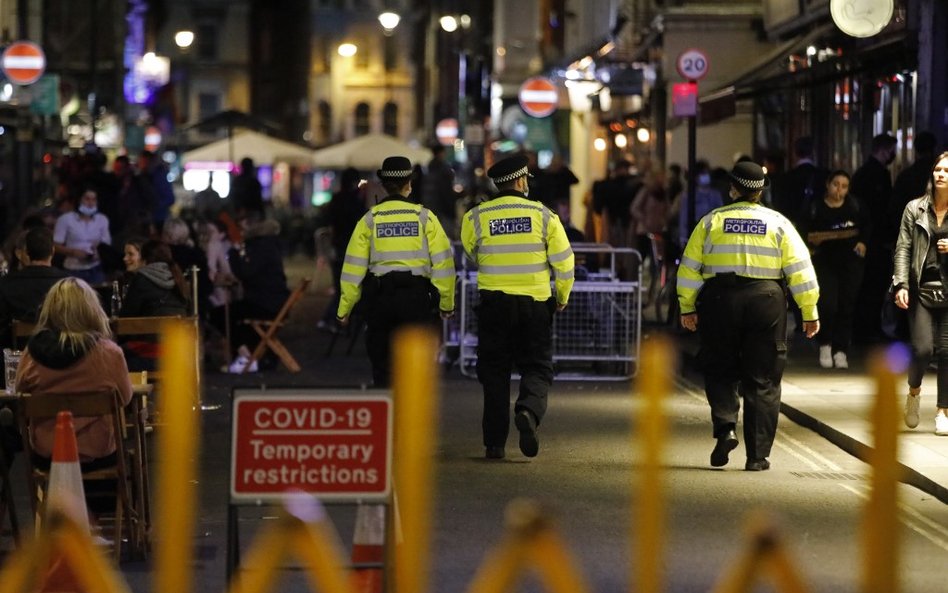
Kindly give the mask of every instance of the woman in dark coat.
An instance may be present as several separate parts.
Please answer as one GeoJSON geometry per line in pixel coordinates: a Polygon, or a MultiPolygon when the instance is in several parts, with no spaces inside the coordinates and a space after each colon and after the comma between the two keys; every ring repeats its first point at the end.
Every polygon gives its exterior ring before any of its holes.
{"type": "MultiPolygon", "coordinates": [[[[239,354],[230,367],[231,372],[242,372],[243,366],[258,343],[260,337],[247,325],[240,322],[245,319],[274,319],[290,294],[283,265],[283,256],[279,238],[280,226],[274,219],[251,222],[244,220],[244,241],[239,247],[231,249],[228,260],[233,274],[241,283],[243,298],[231,304],[232,349],[239,354]]],[[[276,365],[276,359],[268,352],[261,362],[261,366],[276,365]]],[[[252,364],[249,370],[256,371],[256,364],[252,364]]]]}

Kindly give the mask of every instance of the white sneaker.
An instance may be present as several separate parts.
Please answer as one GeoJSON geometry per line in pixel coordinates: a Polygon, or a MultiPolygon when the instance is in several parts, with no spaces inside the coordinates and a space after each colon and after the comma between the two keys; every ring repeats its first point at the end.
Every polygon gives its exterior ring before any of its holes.
{"type": "MultiPolygon", "coordinates": [[[[244,368],[249,360],[249,357],[240,354],[228,367],[228,372],[232,374],[240,374],[244,372],[244,368]]],[[[258,372],[258,365],[255,359],[250,365],[246,372],[258,372]]]]}
{"type": "Polygon", "coordinates": [[[948,416],[940,413],[935,416],[935,435],[944,436],[948,436],[948,416]]]}
{"type": "Polygon", "coordinates": [[[842,369],[848,369],[848,361],[847,356],[845,352],[836,352],[833,356],[833,363],[835,368],[842,369]]]}
{"type": "Polygon", "coordinates": [[[833,368],[833,360],[832,353],[830,345],[820,346],[819,355],[819,363],[822,368],[833,368]]]}
{"type": "Polygon", "coordinates": [[[919,422],[920,394],[913,395],[911,393],[906,396],[906,401],[904,415],[904,420],[907,427],[912,428],[916,428],[919,422]]]}

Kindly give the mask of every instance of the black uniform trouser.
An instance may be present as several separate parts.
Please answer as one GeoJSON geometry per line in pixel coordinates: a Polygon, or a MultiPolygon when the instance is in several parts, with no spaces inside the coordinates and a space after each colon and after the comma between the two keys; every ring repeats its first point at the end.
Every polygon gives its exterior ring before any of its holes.
{"type": "Polygon", "coordinates": [[[701,344],[700,359],[704,370],[706,393],[711,409],[714,436],[718,437],[736,426],[740,407],[739,396],[744,398],[743,433],[748,460],[769,457],[777,428],[781,391],[781,381],[786,362],[786,327],[787,305],[782,285],[776,281],[747,279],[725,274],[708,280],[698,299],[698,327],[701,344]]]}
{"type": "Polygon", "coordinates": [[[555,306],[555,300],[537,301],[531,297],[511,295],[496,291],[481,290],[477,313],[478,324],[477,375],[483,388],[484,402],[482,425],[484,446],[505,446],[510,424],[510,385],[512,368],[515,364],[521,375],[519,394],[515,404],[515,411],[529,410],[540,425],[547,407],[547,396],[553,380],[552,347],[552,317],[555,306]]]}
{"type": "Polygon", "coordinates": [[[432,304],[437,293],[427,278],[413,275],[408,272],[390,272],[381,277],[367,276],[363,286],[363,298],[366,305],[366,347],[372,366],[373,383],[375,387],[388,387],[391,382],[391,341],[393,333],[402,326],[413,324],[432,324],[435,318],[432,304]]]}

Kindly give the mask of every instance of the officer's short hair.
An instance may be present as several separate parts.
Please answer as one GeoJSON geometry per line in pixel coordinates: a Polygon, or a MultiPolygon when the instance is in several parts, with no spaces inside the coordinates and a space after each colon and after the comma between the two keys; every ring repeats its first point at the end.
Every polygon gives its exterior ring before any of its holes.
{"type": "Polygon", "coordinates": [[[406,178],[381,178],[380,182],[382,186],[388,194],[400,193],[411,181],[411,176],[406,178]]]}

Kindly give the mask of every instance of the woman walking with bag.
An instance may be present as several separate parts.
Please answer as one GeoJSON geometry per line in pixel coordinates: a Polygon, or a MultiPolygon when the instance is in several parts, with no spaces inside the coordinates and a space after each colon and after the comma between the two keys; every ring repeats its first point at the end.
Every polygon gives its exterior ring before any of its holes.
{"type": "Polygon", "coordinates": [[[894,278],[895,302],[898,307],[908,310],[912,355],[908,378],[909,392],[906,399],[904,420],[908,428],[915,428],[919,423],[921,382],[933,352],[937,351],[937,406],[935,418],[935,435],[948,436],[948,216],[948,151],[937,157],[925,195],[910,201],[904,210],[894,256],[894,278]]]}

